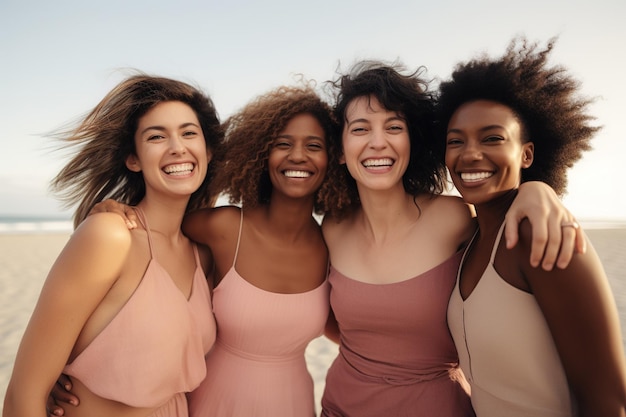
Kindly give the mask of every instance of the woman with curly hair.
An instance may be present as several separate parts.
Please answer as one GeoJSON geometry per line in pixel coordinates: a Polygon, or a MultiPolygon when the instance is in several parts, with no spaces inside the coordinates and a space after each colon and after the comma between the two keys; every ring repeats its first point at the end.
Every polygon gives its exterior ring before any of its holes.
{"type": "Polygon", "coordinates": [[[335,129],[330,106],[322,101],[313,89],[306,87],[283,87],[258,97],[226,122],[226,142],[212,187],[214,194],[226,193],[232,203],[240,203],[242,207],[226,206],[197,211],[186,217],[183,229],[188,236],[210,248],[215,261],[213,302],[218,331],[215,347],[207,357],[207,379],[190,395],[190,415],[195,416],[267,416],[278,417],[311,416],[315,414],[313,382],[306,365],[304,353],[309,342],[323,333],[329,310],[327,274],[328,256],[319,225],[311,214],[326,211],[337,205],[331,198],[336,194],[327,179],[339,168],[338,153],[330,137],[335,129]]]}
{"type": "MultiPolygon", "coordinates": [[[[603,268],[591,244],[586,254],[575,254],[567,268],[547,271],[529,265],[530,229],[526,221],[521,224],[519,245],[508,251],[501,239],[505,215],[521,184],[533,180],[545,181],[560,195],[565,191],[567,170],[590,148],[590,142],[598,128],[591,125],[587,107],[590,101],[578,95],[578,84],[561,66],[549,66],[547,61],[555,43],[552,39],[544,50],[522,38],[513,40],[503,57],[492,59],[485,56],[457,65],[450,80],[440,84],[439,117],[445,130],[445,161],[454,184],[466,202],[475,205],[479,226],[464,255],[448,308],[448,321],[460,358],[460,365],[470,383],[472,403],[477,416],[626,416],[626,367],[616,306],[603,268]]],[[[563,223],[561,227],[570,228],[572,223],[563,223]]]]}
{"type": "Polygon", "coordinates": [[[213,102],[197,88],[175,80],[138,74],[121,81],[74,129],[57,134],[69,148],[75,147],[79,151],[53,180],[53,188],[63,194],[68,205],[79,204],[74,219],[78,226],[51,269],[21,343],[6,394],[3,416],[46,416],[46,400],[61,371],[70,376],[74,391],[81,399],[81,405],[67,411],[70,416],[187,416],[186,392],[198,386],[205,376],[204,357],[214,343],[216,330],[209,291],[204,270],[210,270],[210,257],[181,232],[181,224],[186,210],[202,205],[206,195],[208,162],[221,141],[222,131],[213,102]],[[123,220],[115,214],[101,213],[85,218],[92,206],[105,197],[113,197],[133,206],[141,223],[135,230],[129,230],[123,220]]]}
{"type": "MultiPolygon", "coordinates": [[[[463,387],[465,382],[458,368],[458,356],[446,322],[446,311],[461,256],[460,250],[471,236],[476,226],[467,205],[458,197],[441,195],[445,185],[445,165],[435,152],[434,119],[434,98],[420,72],[405,75],[400,66],[373,62],[360,62],[349,74],[341,76],[334,84],[338,95],[335,113],[343,134],[336,138],[343,151],[341,176],[333,177],[340,185],[345,208],[338,215],[325,217],[322,227],[331,262],[329,281],[331,288],[330,299],[337,326],[334,330],[329,319],[328,335],[339,341],[339,354],[328,371],[322,405],[323,416],[431,416],[454,417],[473,415],[469,397],[463,387]]],[[[552,196],[556,202],[551,221],[540,211],[531,215],[537,227],[556,226],[557,232],[551,234],[558,246],[561,236],[559,224],[571,216],[562,209],[553,191],[544,184],[532,183],[520,193],[521,212],[536,204],[540,207],[548,206],[552,196]]],[[[565,240],[573,247],[574,230],[569,230],[565,240]]],[[[516,214],[511,217],[511,228],[517,230],[516,214]]],[[[560,255],[571,256],[571,249],[564,249],[560,255]]]]}

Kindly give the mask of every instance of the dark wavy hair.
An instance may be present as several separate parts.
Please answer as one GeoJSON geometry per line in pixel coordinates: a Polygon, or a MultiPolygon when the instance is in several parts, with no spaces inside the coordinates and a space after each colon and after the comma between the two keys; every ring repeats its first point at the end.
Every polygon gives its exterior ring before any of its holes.
{"type": "Polygon", "coordinates": [[[293,117],[307,112],[317,119],[324,131],[328,156],[328,166],[326,176],[320,188],[316,193],[314,207],[315,213],[333,212],[342,205],[337,199],[338,194],[329,179],[338,175],[340,151],[332,137],[336,131],[335,123],[330,105],[323,101],[310,84],[303,81],[301,86],[283,86],[257,97],[225,122],[225,144],[217,159],[220,161],[216,167],[216,175],[211,185],[212,195],[227,194],[230,203],[239,203],[246,207],[254,207],[269,203],[273,187],[267,169],[267,163],[273,141],[293,117]]]}
{"type": "Polygon", "coordinates": [[[520,122],[524,141],[532,141],[534,145],[534,161],[530,167],[522,171],[522,182],[536,180],[546,182],[560,195],[564,194],[567,183],[566,170],[581,158],[583,152],[591,149],[590,140],[601,127],[589,125],[594,118],[588,114],[588,106],[593,100],[579,96],[579,82],[569,75],[563,66],[548,66],[548,58],[557,38],[551,38],[542,50],[537,43],[531,43],[521,35],[511,41],[504,55],[494,60],[484,55],[465,63],[457,64],[449,80],[441,83],[438,101],[438,138],[440,159],[445,157],[445,137],[448,123],[454,113],[462,104],[480,99],[493,101],[510,107],[520,122]]]}
{"type": "MultiPolygon", "coordinates": [[[[194,110],[201,126],[207,148],[214,152],[219,148],[223,135],[217,112],[211,99],[199,89],[180,81],[137,73],[118,83],[76,127],[53,132],[52,136],[63,141],[62,149],[78,149],[67,165],[55,176],[50,185],[51,190],[58,194],[67,208],[78,204],[74,217],[75,228],[86,217],[95,203],[110,198],[129,205],[137,205],[145,195],[145,183],[141,172],[132,172],[126,166],[125,162],[128,156],[136,152],[134,137],[140,118],[160,102],[179,101],[188,105],[194,110]]],[[[209,205],[208,187],[211,169],[199,189],[193,193],[187,207],[187,211],[209,205]]]]}
{"type": "MultiPolygon", "coordinates": [[[[338,122],[339,135],[335,135],[339,145],[342,140],[341,136],[346,122],[346,111],[350,103],[361,97],[375,97],[386,110],[397,112],[406,119],[410,141],[410,162],[403,176],[403,185],[406,192],[415,196],[422,193],[439,194],[445,189],[445,165],[436,155],[434,148],[434,95],[429,89],[429,82],[422,77],[426,70],[425,66],[419,68],[414,72],[408,74],[400,63],[387,64],[379,61],[366,61],[357,62],[346,75],[340,75],[335,81],[328,81],[335,94],[335,116],[338,122]]],[[[359,207],[360,203],[356,183],[344,165],[340,176],[335,178],[341,193],[340,199],[344,202],[344,214],[359,207]]]]}

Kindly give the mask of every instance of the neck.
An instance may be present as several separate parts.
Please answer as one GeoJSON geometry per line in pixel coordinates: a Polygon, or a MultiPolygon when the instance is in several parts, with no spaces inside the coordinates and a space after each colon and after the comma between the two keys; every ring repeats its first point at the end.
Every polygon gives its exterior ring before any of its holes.
{"type": "Polygon", "coordinates": [[[419,220],[420,216],[420,212],[415,202],[418,197],[407,194],[401,184],[400,186],[390,190],[378,191],[368,190],[364,192],[359,191],[359,195],[361,202],[361,208],[357,213],[356,218],[360,220],[365,231],[371,235],[375,241],[384,242],[387,236],[393,236],[397,233],[398,229],[405,230],[419,220]]]}
{"type": "Polygon", "coordinates": [[[182,222],[185,212],[187,201],[178,203],[154,201],[144,198],[137,206],[142,210],[147,219],[150,229],[159,233],[169,238],[177,238],[182,235],[181,228],[182,222]]]}
{"type": "Polygon", "coordinates": [[[262,212],[266,223],[270,228],[271,233],[284,235],[285,239],[290,239],[294,240],[304,232],[311,230],[311,226],[315,226],[315,222],[312,216],[313,212],[313,198],[296,199],[279,196],[272,196],[269,204],[261,206],[253,210],[258,210],[262,212]]]}
{"type": "Polygon", "coordinates": [[[512,189],[486,202],[475,206],[479,228],[481,229],[481,234],[486,235],[493,231],[497,231],[503,222],[507,212],[517,195],[519,189],[512,189]]]}

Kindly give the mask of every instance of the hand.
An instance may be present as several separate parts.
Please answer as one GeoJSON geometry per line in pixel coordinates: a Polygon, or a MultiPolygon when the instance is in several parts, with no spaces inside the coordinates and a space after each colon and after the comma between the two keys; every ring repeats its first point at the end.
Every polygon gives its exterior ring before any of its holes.
{"type": "Polygon", "coordinates": [[[78,406],[79,402],[78,398],[71,393],[72,386],[70,378],[62,373],[61,375],[55,384],[48,398],[46,405],[49,417],[57,417],[65,415],[65,410],[58,402],[65,403],[75,406],[78,406]]]}
{"type": "Polygon", "coordinates": [[[125,221],[128,228],[132,230],[137,227],[137,217],[135,212],[130,206],[123,204],[111,199],[108,199],[104,201],[96,204],[91,210],[88,214],[88,216],[94,214],[104,212],[110,212],[119,214],[125,221]]]}
{"type": "Polygon", "coordinates": [[[574,253],[586,253],[586,242],[584,234],[572,214],[565,208],[552,188],[541,182],[534,181],[525,183],[520,186],[519,193],[506,215],[505,235],[507,248],[512,248],[517,244],[519,236],[518,227],[522,219],[527,217],[532,226],[532,242],[530,264],[535,267],[541,263],[542,268],[547,271],[551,271],[556,261],[557,268],[566,268],[574,253]]]}

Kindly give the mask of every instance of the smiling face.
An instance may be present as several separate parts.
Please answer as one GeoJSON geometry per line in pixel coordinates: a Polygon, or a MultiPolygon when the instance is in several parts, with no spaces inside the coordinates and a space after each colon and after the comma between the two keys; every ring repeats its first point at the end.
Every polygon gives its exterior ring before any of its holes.
{"type": "Polygon", "coordinates": [[[522,143],[522,127],[518,118],[510,108],[502,104],[486,100],[478,100],[463,104],[457,109],[448,123],[445,160],[452,179],[456,187],[466,202],[477,205],[486,202],[520,186],[521,169],[529,167],[532,163],[534,150],[532,142],[522,143]]]}
{"type": "Polygon", "coordinates": [[[359,189],[385,190],[397,187],[402,187],[402,178],[408,166],[410,157],[410,143],[408,129],[405,119],[402,115],[384,108],[374,96],[363,96],[355,99],[347,105],[345,116],[346,120],[342,134],[343,154],[342,162],[346,163],[348,170],[357,183],[359,189]]]}
{"type": "Polygon", "coordinates": [[[328,157],[326,145],[326,136],[324,130],[317,119],[309,113],[303,113],[293,117],[273,141],[268,160],[268,169],[273,188],[272,195],[281,194],[296,198],[308,197],[312,199],[324,180],[328,164],[328,157]]]}
{"type": "Polygon", "coordinates": [[[206,175],[211,153],[207,150],[204,136],[197,117],[192,108],[182,102],[173,101],[157,104],[139,119],[135,137],[136,154],[129,156],[126,161],[127,167],[132,171],[142,173],[146,186],[146,194],[155,193],[189,197],[202,183],[206,175]]]}

